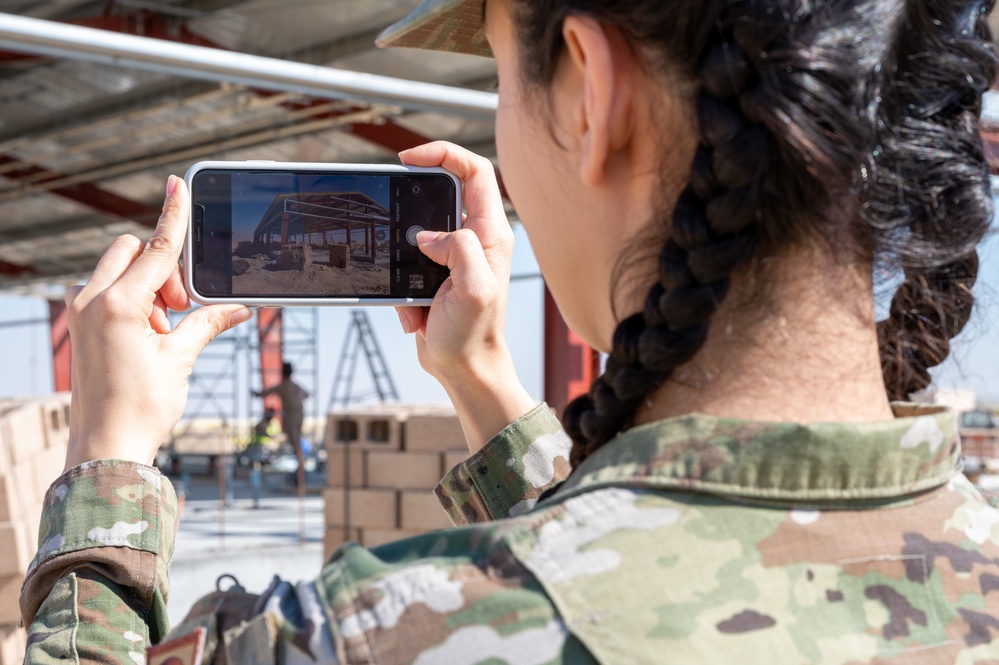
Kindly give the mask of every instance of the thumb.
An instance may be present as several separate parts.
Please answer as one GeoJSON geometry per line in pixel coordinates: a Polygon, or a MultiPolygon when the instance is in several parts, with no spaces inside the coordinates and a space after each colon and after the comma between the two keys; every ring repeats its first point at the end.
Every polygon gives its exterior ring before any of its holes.
{"type": "Polygon", "coordinates": [[[198,356],[207,344],[226,331],[252,318],[252,310],[242,305],[213,305],[199,308],[187,315],[169,336],[172,345],[177,352],[193,357],[198,356]]]}
{"type": "Polygon", "coordinates": [[[418,246],[421,252],[436,263],[447,267],[453,272],[462,272],[488,268],[482,246],[474,232],[468,229],[462,229],[449,233],[423,231],[417,235],[418,246]]]}

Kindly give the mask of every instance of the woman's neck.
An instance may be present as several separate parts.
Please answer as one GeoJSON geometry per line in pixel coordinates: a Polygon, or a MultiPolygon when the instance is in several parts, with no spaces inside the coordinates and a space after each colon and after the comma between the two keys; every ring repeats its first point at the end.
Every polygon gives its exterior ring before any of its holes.
{"type": "Polygon", "coordinates": [[[802,250],[780,258],[780,272],[766,284],[766,305],[756,301],[756,313],[750,307],[755,302],[744,295],[752,292],[744,274],[733,277],[732,293],[711,321],[707,342],[693,361],[679,368],[671,379],[649,397],[635,414],[635,425],[675,416],[696,413],[752,420],[809,423],[820,422],[866,422],[890,419],[892,414],[881,374],[870,275],[859,275],[857,267],[838,266],[829,254],[816,250],[802,250]]]}

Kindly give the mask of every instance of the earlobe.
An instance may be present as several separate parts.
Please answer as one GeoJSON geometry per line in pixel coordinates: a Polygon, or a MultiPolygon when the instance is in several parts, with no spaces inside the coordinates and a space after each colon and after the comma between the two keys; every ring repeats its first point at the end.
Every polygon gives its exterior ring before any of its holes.
{"type": "Polygon", "coordinates": [[[568,65],[574,69],[573,75],[579,78],[580,83],[576,88],[578,96],[574,103],[577,110],[573,130],[577,135],[579,150],[579,170],[581,181],[588,186],[598,186],[605,180],[614,153],[625,147],[630,139],[631,118],[630,93],[623,84],[626,50],[616,43],[618,36],[590,17],[571,15],[563,23],[563,33],[568,53],[568,65]]]}

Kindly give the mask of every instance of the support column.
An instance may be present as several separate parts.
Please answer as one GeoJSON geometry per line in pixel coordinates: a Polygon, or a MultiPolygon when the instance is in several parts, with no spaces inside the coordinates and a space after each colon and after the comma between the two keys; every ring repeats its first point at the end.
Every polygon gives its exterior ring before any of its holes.
{"type": "MultiPolygon", "coordinates": [[[[282,310],[278,308],[259,308],[257,312],[257,322],[259,345],[262,389],[266,390],[280,383],[282,379],[283,349],[283,325],[282,310]]],[[[281,407],[280,399],[273,395],[266,397],[264,403],[265,407],[280,413],[281,407]]]]}
{"type": "Polygon", "coordinates": [[[282,243],[282,247],[289,244],[289,230],[290,220],[289,213],[285,212],[282,214],[281,227],[282,231],[281,233],[282,243]]]}
{"type": "Polygon", "coordinates": [[[53,383],[55,392],[67,392],[72,390],[71,373],[72,363],[70,339],[67,324],[67,308],[63,300],[48,301],[52,351],[53,383]]]}
{"type": "Polygon", "coordinates": [[[544,318],[544,396],[546,402],[560,414],[573,398],[588,392],[590,386],[599,373],[599,353],[592,349],[575,333],[566,325],[549,291],[545,287],[544,318]]]}

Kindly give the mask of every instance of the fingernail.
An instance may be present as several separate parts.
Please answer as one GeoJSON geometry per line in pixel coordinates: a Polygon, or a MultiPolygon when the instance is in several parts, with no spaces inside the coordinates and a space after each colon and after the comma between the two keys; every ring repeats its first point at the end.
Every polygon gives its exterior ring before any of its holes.
{"type": "Polygon", "coordinates": [[[410,334],[414,331],[413,329],[412,322],[407,311],[399,310],[398,313],[399,319],[404,332],[405,334],[410,334]]]}
{"type": "Polygon", "coordinates": [[[252,318],[253,314],[252,309],[244,307],[234,312],[230,315],[230,326],[235,326],[244,323],[252,318]]]}
{"type": "Polygon", "coordinates": [[[417,234],[417,243],[422,245],[423,244],[428,244],[433,242],[443,234],[443,232],[431,231],[422,231],[417,234]]]}
{"type": "Polygon", "coordinates": [[[168,198],[171,197],[176,190],[179,179],[174,175],[169,175],[166,186],[166,195],[168,198]]]}

